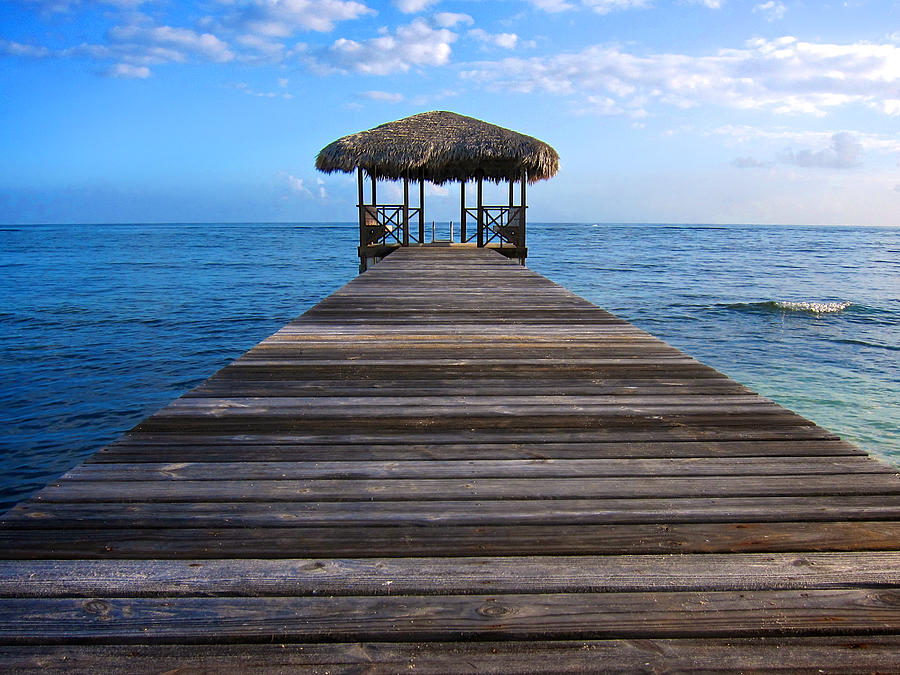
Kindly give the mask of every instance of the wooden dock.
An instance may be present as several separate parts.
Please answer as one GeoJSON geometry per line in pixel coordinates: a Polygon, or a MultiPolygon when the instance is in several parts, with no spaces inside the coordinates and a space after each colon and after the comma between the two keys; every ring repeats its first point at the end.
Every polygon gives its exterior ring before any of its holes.
{"type": "Polygon", "coordinates": [[[4,516],[0,528],[0,671],[176,671],[500,673],[680,671],[900,672],[900,480],[891,467],[546,279],[487,249],[401,248],[202,384],[4,516]]]}

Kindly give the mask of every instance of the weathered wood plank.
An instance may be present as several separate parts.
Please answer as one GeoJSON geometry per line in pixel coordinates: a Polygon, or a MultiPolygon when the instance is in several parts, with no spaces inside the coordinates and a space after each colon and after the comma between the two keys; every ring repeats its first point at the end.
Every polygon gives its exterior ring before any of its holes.
{"type": "Polygon", "coordinates": [[[165,597],[361,595],[412,595],[492,593],[568,593],[819,589],[892,586],[900,583],[900,552],[750,554],[734,554],[544,557],[293,559],[138,561],[36,561],[28,566],[0,560],[0,597],[165,597]]]}
{"type": "Polygon", "coordinates": [[[815,522],[850,520],[890,520],[900,516],[900,495],[821,497],[691,498],[503,500],[479,500],[459,501],[423,500],[391,501],[350,500],[329,502],[295,500],[265,501],[255,494],[253,499],[231,502],[178,500],[150,502],[136,501],[58,502],[32,500],[16,507],[4,516],[3,525],[9,528],[110,527],[279,527],[286,524],[323,527],[397,525],[577,524],[586,525],[616,524],[693,523],[703,522],[734,523],[749,521],[780,523],[795,521],[815,522]]]}
{"type": "Polygon", "coordinates": [[[263,528],[242,528],[226,522],[215,528],[167,527],[148,523],[146,528],[118,528],[104,522],[92,528],[72,526],[64,529],[0,528],[0,543],[6,559],[113,559],[350,557],[580,555],[610,555],[660,553],[723,553],[900,550],[900,523],[895,517],[886,521],[796,522],[737,522],[636,524],[557,523],[550,525],[497,525],[489,522],[476,525],[393,524],[383,521],[375,526],[307,527],[297,523],[263,528]]]}
{"type": "Polygon", "coordinates": [[[739,395],[748,393],[747,389],[732,382],[712,378],[684,380],[649,379],[641,380],[600,380],[594,383],[586,380],[557,380],[524,382],[520,380],[485,379],[479,380],[382,380],[361,384],[355,381],[275,380],[263,381],[212,378],[186,394],[185,398],[238,396],[327,397],[368,397],[388,395],[409,397],[430,396],[456,396],[470,394],[476,387],[480,395],[494,396],[539,395],[555,396],[572,395],[615,396],[633,394],[638,391],[647,396],[688,396],[739,395]]]}
{"type": "Polygon", "coordinates": [[[481,673],[488,675],[512,674],[579,673],[694,672],[741,673],[788,671],[801,675],[817,675],[825,670],[838,675],[877,672],[889,673],[900,670],[900,636],[849,635],[829,638],[770,638],[655,639],[551,641],[372,643],[301,643],[221,645],[120,645],[98,646],[64,645],[0,648],[0,666],[17,673],[106,672],[139,675],[163,672],[215,672],[232,671],[282,674],[307,673],[345,675],[363,672],[375,675],[408,672],[442,675],[481,673]]]}
{"type": "Polygon", "coordinates": [[[155,432],[133,431],[111,446],[146,444],[158,446],[228,444],[234,446],[305,444],[355,445],[394,444],[410,447],[425,445],[443,446],[447,445],[492,444],[531,445],[558,448],[570,444],[591,448],[681,447],[690,449],[707,448],[725,452],[730,448],[738,448],[747,455],[755,447],[777,447],[782,455],[791,455],[792,447],[838,447],[843,454],[865,454],[858,449],[819,427],[806,425],[778,429],[748,430],[719,429],[713,426],[697,427],[688,431],[678,428],[657,430],[581,429],[555,428],[551,437],[546,430],[516,429],[466,429],[447,431],[425,429],[405,430],[382,429],[367,431],[349,431],[338,428],[300,432],[277,432],[251,431],[242,433],[224,432],[155,432]]]}
{"type": "Polygon", "coordinates": [[[813,456],[809,457],[759,457],[642,459],[638,458],[558,459],[425,460],[409,459],[386,461],[308,461],[198,462],[96,463],[79,465],[62,477],[68,481],[221,480],[223,476],[239,476],[244,480],[374,479],[481,478],[560,478],[625,476],[725,476],[802,475],[817,474],[840,475],[855,473],[896,473],[892,467],[868,457],[813,456]]]}
{"type": "MultiPolygon", "coordinates": [[[[441,431],[526,428],[548,430],[545,438],[550,438],[557,429],[600,430],[608,432],[623,430],[662,432],[673,430],[687,438],[703,438],[707,430],[720,437],[725,432],[735,430],[727,437],[740,440],[739,431],[770,437],[779,431],[802,431],[813,428],[812,422],[806,428],[802,419],[792,413],[775,411],[769,414],[738,413],[717,415],[709,413],[694,414],[675,412],[657,414],[640,412],[600,415],[581,415],[576,411],[546,414],[498,415],[490,414],[478,415],[476,411],[456,415],[421,417],[410,411],[405,415],[367,416],[362,409],[357,416],[310,414],[306,416],[265,414],[197,415],[174,416],[160,415],[148,418],[135,427],[135,431],[208,433],[263,432],[283,433],[327,430],[337,427],[346,431],[361,430],[415,430],[426,428],[441,431]]],[[[814,430],[809,436],[816,437],[814,430]]]]}
{"type": "Polygon", "coordinates": [[[800,635],[889,634],[900,632],[900,592],[894,589],[861,588],[795,591],[608,593],[411,596],[208,598],[0,598],[0,639],[9,644],[38,644],[74,642],[176,642],[186,644],[209,642],[211,630],[219,642],[390,640],[464,640],[490,636],[494,639],[566,638],[583,639],[643,637],[649,633],[659,637],[751,637],[800,635]]]}
{"type": "Polygon", "coordinates": [[[494,408],[501,411],[514,411],[520,408],[525,411],[564,410],[575,408],[586,413],[605,410],[631,408],[640,409],[662,407],[676,411],[722,411],[726,414],[745,410],[765,412],[779,407],[770,400],[757,395],[699,395],[689,396],[665,395],[661,396],[639,395],[596,396],[560,395],[482,395],[477,388],[468,395],[413,396],[408,395],[396,396],[371,395],[366,397],[346,395],[339,397],[288,397],[271,395],[251,397],[181,398],[162,409],[169,415],[181,410],[186,414],[212,409],[223,409],[236,412],[259,410],[274,411],[283,408],[292,410],[341,409],[351,411],[368,410],[371,415],[386,408],[412,408],[426,416],[432,410],[457,411],[461,409],[494,408]]]}
{"type": "Polygon", "coordinates": [[[150,419],[161,425],[167,420],[202,420],[206,418],[257,417],[270,422],[287,418],[299,420],[318,419],[335,420],[342,424],[358,424],[358,418],[364,417],[368,420],[407,419],[416,415],[421,419],[431,419],[469,417],[479,419],[516,417],[542,419],[581,417],[609,420],[650,420],[661,418],[709,419],[717,415],[746,419],[751,415],[763,424],[777,424],[786,419],[795,424],[797,419],[775,404],[762,401],[744,403],[724,401],[713,403],[629,403],[598,405],[573,403],[543,404],[538,401],[532,404],[503,403],[449,402],[441,404],[393,399],[390,403],[369,405],[340,400],[330,399],[308,405],[297,400],[255,398],[251,400],[234,398],[228,399],[191,398],[166,407],[150,419]]]}
{"type": "Polygon", "coordinates": [[[893,474],[848,474],[837,482],[833,476],[808,474],[796,476],[707,476],[685,477],[633,476],[578,478],[569,478],[377,479],[274,480],[162,481],[61,481],[38,491],[33,498],[34,503],[61,502],[79,502],[99,504],[105,502],[157,502],[274,501],[307,502],[347,501],[398,501],[519,500],[676,497],[825,495],[834,496],[867,495],[900,495],[900,478],[893,474]]]}
{"type": "Polygon", "coordinates": [[[461,432],[458,436],[410,434],[405,445],[402,438],[378,434],[367,440],[362,437],[291,436],[254,434],[231,436],[156,434],[134,434],[101,450],[88,459],[88,463],[119,462],[147,462],[236,461],[245,462],[268,461],[315,461],[464,460],[492,457],[499,461],[511,459],[539,459],[753,457],[863,456],[862,450],[841,441],[806,439],[780,440],[681,441],[661,439],[657,441],[610,441],[584,442],[576,438],[571,442],[536,443],[532,440],[497,442],[503,439],[492,436],[487,439],[473,438],[465,443],[467,433],[461,432]]]}

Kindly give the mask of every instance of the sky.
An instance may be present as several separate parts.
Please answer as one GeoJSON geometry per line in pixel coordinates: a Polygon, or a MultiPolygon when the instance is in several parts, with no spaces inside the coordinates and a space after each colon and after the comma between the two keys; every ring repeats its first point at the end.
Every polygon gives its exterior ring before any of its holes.
{"type": "MultiPolygon", "coordinates": [[[[355,178],[315,172],[317,151],[338,137],[427,110],[450,110],[532,135],[553,145],[562,157],[559,174],[529,190],[529,220],[540,222],[618,222],[900,225],[900,1],[726,0],[204,0],[0,0],[0,223],[281,222],[354,221],[355,178]]],[[[428,186],[428,217],[453,220],[458,205],[458,186],[428,186]]],[[[379,188],[380,201],[399,193],[396,183],[379,188]]]]}

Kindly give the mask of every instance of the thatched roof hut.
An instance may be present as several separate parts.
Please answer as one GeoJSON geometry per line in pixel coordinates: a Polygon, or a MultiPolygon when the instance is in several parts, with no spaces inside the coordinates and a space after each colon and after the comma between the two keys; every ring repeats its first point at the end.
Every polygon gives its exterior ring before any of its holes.
{"type": "Polygon", "coordinates": [[[322,149],[316,158],[316,168],[327,173],[340,171],[349,173],[360,168],[375,179],[422,178],[437,185],[450,181],[465,181],[480,177],[495,182],[520,180],[524,170],[530,183],[552,177],[558,170],[559,156],[551,146],[535,138],[473,118],[446,111],[431,111],[383,124],[372,129],[342,137],[322,149]]]}

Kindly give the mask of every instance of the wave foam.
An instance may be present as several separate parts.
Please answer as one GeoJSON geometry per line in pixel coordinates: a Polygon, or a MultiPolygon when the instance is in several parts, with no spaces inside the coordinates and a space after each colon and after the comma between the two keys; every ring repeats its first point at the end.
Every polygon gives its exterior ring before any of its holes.
{"type": "Polygon", "coordinates": [[[802,301],[798,302],[782,301],[777,301],[773,304],[780,309],[787,311],[804,312],[818,314],[837,313],[843,311],[852,305],[849,301],[823,302],[816,302],[802,301]]]}
{"type": "Polygon", "coordinates": [[[783,313],[790,312],[818,315],[839,313],[850,307],[852,303],[848,301],[817,302],[813,301],[769,301],[754,303],[741,303],[726,305],[730,309],[754,312],[779,312],[783,313]]]}

